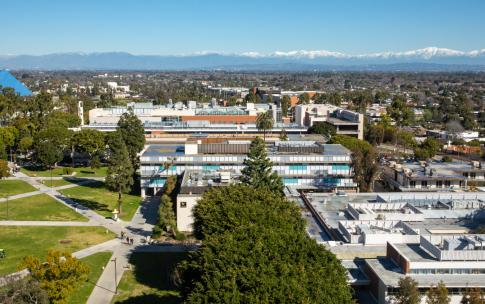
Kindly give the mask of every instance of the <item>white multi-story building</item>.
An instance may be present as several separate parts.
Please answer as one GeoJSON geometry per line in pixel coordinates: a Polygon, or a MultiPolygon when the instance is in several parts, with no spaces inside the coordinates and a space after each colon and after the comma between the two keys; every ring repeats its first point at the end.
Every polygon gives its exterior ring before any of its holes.
{"type": "Polygon", "coordinates": [[[363,114],[352,111],[328,104],[308,104],[306,105],[297,105],[295,108],[295,122],[300,126],[309,127],[313,126],[316,122],[325,122],[335,127],[336,134],[353,136],[363,140],[364,132],[364,118],[363,114]]]}
{"type": "MultiPolygon", "coordinates": [[[[353,180],[354,173],[351,164],[351,152],[340,145],[321,144],[309,141],[290,142],[278,142],[267,145],[268,157],[273,163],[273,170],[283,178],[284,184],[288,186],[334,191],[340,188],[355,192],[357,185],[353,180]]],[[[157,193],[163,186],[168,176],[183,174],[186,170],[211,171],[230,171],[238,175],[244,167],[243,163],[249,150],[249,141],[228,141],[222,143],[204,144],[196,142],[190,142],[180,145],[171,144],[157,145],[149,145],[146,150],[142,152],[140,159],[141,165],[141,183],[142,195],[150,193],[157,193]]]]}

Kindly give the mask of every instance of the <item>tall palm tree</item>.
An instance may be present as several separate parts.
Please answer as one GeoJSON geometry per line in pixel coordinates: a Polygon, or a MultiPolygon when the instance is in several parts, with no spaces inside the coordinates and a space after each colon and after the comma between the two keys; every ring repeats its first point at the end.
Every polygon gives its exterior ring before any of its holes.
{"type": "Polygon", "coordinates": [[[256,126],[258,130],[259,131],[263,131],[264,142],[267,130],[269,130],[273,128],[274,121],[272,115],[273,114],[269,111],[266,112],[258,114],[256,121],[256,126]]]}

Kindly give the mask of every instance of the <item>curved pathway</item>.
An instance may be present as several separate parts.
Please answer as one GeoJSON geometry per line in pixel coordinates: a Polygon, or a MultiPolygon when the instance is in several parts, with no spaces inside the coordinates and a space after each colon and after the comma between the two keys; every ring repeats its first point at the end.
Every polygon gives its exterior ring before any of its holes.
{"type": "Polygon", "coordinates": [[[121,279],[123,272],[130,267],[129,262],[129,256],[136,251],[146,252],[181,251],[189,251],[197,249],[195,245],[179,245],[175,244],[157,245],[146,245],[146,238],[152,234],[152,230],[157,221],[158,203],[158,197],[147,197],[140,205],[130,222],[120,221],[115,222],[111,219],[107,218],[63,195],[58,191],[60,190],[74,187],[99,180],[101,178],[89,179],[84,179],[74,184],[51,188],[39,182],[40,178],[28,176],[21,172],[17,172],[14,178],[27,182],[38,190],[8,197],[9,200],[31,196],[42,193],[46,194],[90,220],[86,222],[25,221],[0,221],[0,225],[55,226],[102,226],[116,234],[118,238],[72,253],[76,258],[83,258],[98,252],[107,251],[113,252],[112,257],[104,269],[87,302],[96,304],[101,303],[110,303],[115,294],[116,287],[121,279]],[[119,238],[122,231],[134,240],[134,245],[129,245],[119,238]]]}

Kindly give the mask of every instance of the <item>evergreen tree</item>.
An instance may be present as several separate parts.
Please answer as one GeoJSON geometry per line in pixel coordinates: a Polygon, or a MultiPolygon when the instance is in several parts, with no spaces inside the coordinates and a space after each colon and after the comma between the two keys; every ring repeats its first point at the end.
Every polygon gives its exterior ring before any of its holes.
{"type": "Polygon", "coordinates": [[[291,104],[291,100],[289,96],[285,95],[284,95],[281,100],[281,106],[282,116],[284,117],[288,116],[288,109],[289,109],[291,104]]]}
{"type": "Polygon", "coordinates": [[[419,292],[417,282],[407,275],[405,278],[400,278],[398,283],[399,289],[398,293],[394,296],[395,304],[419,304],[421,300],[421,296],[419,292]]]}
{"type": "Polygon", "coordinates": [[[109,147],[110,151],[110,155],[108,163],[108,169],[106,179],[105,178],[106,184],[109,189],[118,193],[118,211],[122,214],[122,193],[130,191],[133,184],[133,174],[134,172],[127,148],[120,135],[117,131],[110,139],[109,147]]]}
{"type": "Polygon", "coordinates": [[[144,127],[142,123],[134,113],[131,107],[128,112],[124,113],[120,118],[118,125],[118,129],[128,150],[130,160],[135,172],[138,167],[138,153],[142,151],[145,144],[144,127]]]}
{"type": "Polygon", "coordinates": [[[324,247],[319,245],[306,234],[304,221],[297,206],[282,196],[263,188],[258,189],[242,184],[225,187],[214,187],[206,193],[194,208],[194,232],[197,238],[203,238],[202,247],[190,255],[189,260],[181,265],[183,294],[187,303],[331,303],[340,304],[353,303],[351,292],[346,280],[345,270],[333,254],[324,247]]]}
{"type": "Polygon", "coordinates": [[[428,290],[427,295],[426,304],[448,304],[450,303],[450,299],[448,294],[448,290],[443,282],[441,281],[437,286],[433,286],[428,290]]]}
{"type": "Polygon", "coordinates": [[[171,199],[167,194],[162,194],[161,201],[159,209],[159,224],[162,229],[167,232],[172,233],[175,237],[177,228],[176,222],[176,218],[175,216],[173,203],[171,199]]]}
{"type": "Polygon", "coordinates": [[[281,194],[283,190],[283,185],[281,177],[279,177],[277,173],[273,171],[272,164],[266,153],[265,142],[257,136],[251,143],[247,157],[243,163],[246,167],[241,170],[242,175],[241,180],[242,182],[255,188],[266,188],[270,190],[281,194]]]}

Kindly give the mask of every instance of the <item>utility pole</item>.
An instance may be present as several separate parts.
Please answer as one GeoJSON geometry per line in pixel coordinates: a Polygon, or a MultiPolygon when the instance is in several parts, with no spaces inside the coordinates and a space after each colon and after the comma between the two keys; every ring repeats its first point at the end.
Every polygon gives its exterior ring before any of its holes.
{"type": "Polygon", "coordinates": [[[114,281],[115,287],[115,294],[118,294],[117,289],[117,259],[116,257],[111,261],[114,262],[115,272],[114,270],[114,275],[115,283],[114,281]]]}
{"type": "Polygon", "coordinates": [[[8,221],[9,219],[9,197],[7,196],[6,200],[7,212],[7,217],[6,215],[8,221]]]}

